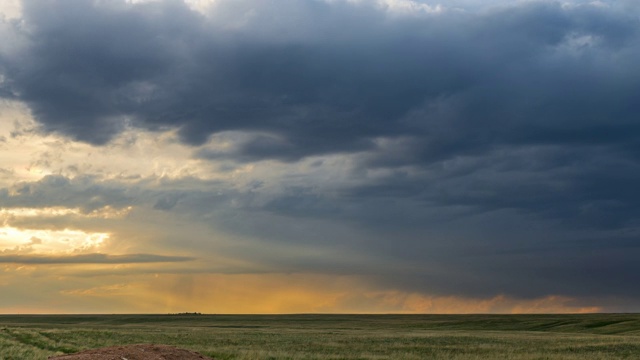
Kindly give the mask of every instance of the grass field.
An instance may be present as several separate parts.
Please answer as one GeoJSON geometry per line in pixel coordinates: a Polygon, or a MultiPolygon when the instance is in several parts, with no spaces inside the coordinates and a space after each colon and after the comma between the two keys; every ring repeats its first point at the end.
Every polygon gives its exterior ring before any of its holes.
{"type": "Polygon", "coordinates": [[[456,359],[574,359],[578,360],[607,359],[640,359],[640,314],[591,314],[587,315],[286,315],[282,316],[228,315],[0,315],[0,359],[29,360],[91,348],[113,345],[140,343],[163,343],[190,349],[221,360],[232,359],[244,360],[257,359],[325,360],[330,359],[456,359]]]}

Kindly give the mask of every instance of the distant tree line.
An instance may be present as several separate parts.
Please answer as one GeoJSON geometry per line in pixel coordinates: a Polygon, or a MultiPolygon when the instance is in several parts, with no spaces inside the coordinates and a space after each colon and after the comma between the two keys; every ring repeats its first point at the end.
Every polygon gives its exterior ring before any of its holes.
{"type": "Polygon", "coordinates": [[[168,315],[180,316],[193,315],[203,315],[199,312],[182,312],[180,313],[169,313],[168,315]]]}

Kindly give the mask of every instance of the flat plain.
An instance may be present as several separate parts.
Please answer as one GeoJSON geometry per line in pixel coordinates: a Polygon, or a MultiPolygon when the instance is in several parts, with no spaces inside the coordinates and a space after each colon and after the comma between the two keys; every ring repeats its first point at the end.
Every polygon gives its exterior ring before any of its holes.
{"type": "Polygon", "coordinates": [[[583,314],[579,315],[263,315],[0,315],[0,360],[42,360],[50,356],[107,346],[142,343],[168,344],[196,351],[219,360],[309,360],[452,359],[456,360],[485,359],[578,359],[582,360],[609,359],[640,359],[640,314],[583,314]]]}

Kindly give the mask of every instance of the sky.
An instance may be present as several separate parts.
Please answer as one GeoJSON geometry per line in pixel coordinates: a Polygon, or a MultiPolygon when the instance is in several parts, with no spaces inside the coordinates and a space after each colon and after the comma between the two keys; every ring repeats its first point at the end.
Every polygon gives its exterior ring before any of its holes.
{"type": "Polygon", "coordinates": [[[0,0],[0,313],[534,313],[639,312],[640,306],[640,66],[640,3],[636,1],[370,0],[0,0]]]}

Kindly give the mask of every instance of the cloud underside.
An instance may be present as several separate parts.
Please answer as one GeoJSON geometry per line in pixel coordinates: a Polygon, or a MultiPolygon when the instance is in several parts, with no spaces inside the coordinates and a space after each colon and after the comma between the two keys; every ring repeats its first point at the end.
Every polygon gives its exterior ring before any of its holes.
{"type": "Polygon", "coordinates": [[[439,14],[395,15],[366,2],[276,2],[221,1],[206,16],[179,2],[132,3],[116,1],[104,4],[75,0],[71,11],[55,2],[25,1],[23,24],[10,30],[18,43],[1,57],[5,93],[27,103],[45,130],[59,132],[87,142],[103,144],[131,125],[151,129],[167,127],[179,128],[183,142],[202,145],[209,135],[227,131],[244,131],[251,135],[230,152],[203,151],[205,158],[228,157],[241,161],[272,159],[291,161],[318,154],[375,150],[377,138],[407,138],[402,156],[377,158],[373,162],[420,164],[463,154],[485,152],[499,146],[524,146],[534,144],[610,145],[633,154],[638,150],[637,100],[640,78],[633,70],[638,52],[637,18],[620,7],[566,6],[553,2],[533,2],[473,15],[452,11],[439,14]]]}
{"type": "Polygon", "coordinates": [[[31,265],[69,264],[132,264],[155,263],[167,263],[192,261],[196,259],[192,257],[170,256],[147,254],[139,254],[117,255],[99,254],[95,253],[93,254],[69,255],[53,255],[49,256],[43,255],[0,255],[0,263],[7,263],[31,265]]]}

